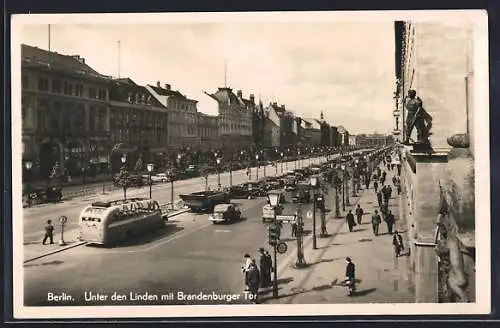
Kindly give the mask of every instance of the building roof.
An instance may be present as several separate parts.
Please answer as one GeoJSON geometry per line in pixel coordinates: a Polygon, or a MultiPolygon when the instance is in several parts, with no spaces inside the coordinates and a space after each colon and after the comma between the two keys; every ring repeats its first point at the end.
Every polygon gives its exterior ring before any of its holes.
{"type": "Polygon", "coordinates": [[[347,131],[344,127],[340,125],[340,126],[337,127],[337,131],[340,133],[346,133],[347,131]]]}
{"type": "Polygon", "coordinates": [[[90,75],[97,77],[109,79],[111,77],[101,74],[85,63],[85,59],[77,55],[65,55],[54,52],[50,52],[40,48],[22,44],[21,47],[21,55],[23,64],[32,64],[37,65],[54,68],[77,73],[90,75]]]}
{"type": "Polygon", "coordinates": [[[237,95],[233,93],[232,89],[228,87],[219,87],[217,91],[218,92],[216,92],[212,94],[205,92],[204,93],[219,103],[222,103],[230,105],[233,104],[239,104],[240,106],[244,106],[246,105],[244,101],[237,96],[237,95]]]}
{"type": "Polygon", "coordinates": [[[184,95],[178,91],[171,90],[157,86],[151,85],[147,85],[152,89],[159,95],[163,96],[170,97],[181,100],[191,100],[184,95]]]}
{"type": "Polygon", "coordinates": [[[313,118],[302,118],[302,119],[305,124],[304,128],[309,129],[315,129],[320,130],[321,128],[321,123],[317,120],[313,118]]]}
{"type": "Polygon", "coordinates": [[[109,89],[109,96],[110,100],[140,104],[145,105],[156,106],[160,107],[162,106],[160,102],[143,86],[137,85],[134,81],[129,78],[123,78],[121,79],[115,79],[109,89]]]}

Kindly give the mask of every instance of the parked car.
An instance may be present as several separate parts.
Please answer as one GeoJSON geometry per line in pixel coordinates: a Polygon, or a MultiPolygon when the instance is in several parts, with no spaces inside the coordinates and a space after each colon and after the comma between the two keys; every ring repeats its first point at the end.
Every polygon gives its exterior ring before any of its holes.
{"type": "Polygon", "coordinates": [[[227,222],[231,223],[237,220],[241,219],[241,212],[239,208],[235,205],[230,203],[225,203],[223,204],[219,204],[214,207],[213,213],[209,216],[209,220],[214,224],[223,222],[227,222]]]}
{"type": "Polygon", "coordinates": [[[161,183],[169,182],[170,179],[166,173],[159,173],[155,175],[150,176],[153,183],[156,182],[163,182],[161,183]]]}
{"type": "Polygon", "coordinates": [[[198,177],[200,175],[199,170],[194,166],[196,165],[190,165],[185,169],[185,173],[187,177],[198,177]]]}

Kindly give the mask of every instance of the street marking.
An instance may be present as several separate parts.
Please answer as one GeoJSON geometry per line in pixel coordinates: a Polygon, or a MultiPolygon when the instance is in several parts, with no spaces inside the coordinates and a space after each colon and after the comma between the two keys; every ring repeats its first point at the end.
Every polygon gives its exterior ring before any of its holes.
{"type": "Polygon", "coordinates": [[[233,232],[230,230],[224,230],[216,229],[218,230],[214,230],[214,232],[218,233],[219,232],[233,232]]]}

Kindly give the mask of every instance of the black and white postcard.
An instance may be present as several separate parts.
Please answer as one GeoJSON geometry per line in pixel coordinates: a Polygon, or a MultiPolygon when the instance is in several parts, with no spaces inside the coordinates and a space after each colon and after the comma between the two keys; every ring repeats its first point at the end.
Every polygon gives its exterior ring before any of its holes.
{"type": "Polygon", "coordinates": [[[287,12],[13,15],[12,21],[12,65],[14,314],[16,318],[205,317],[406,314],[477,314],[490,312],[490,246],[488,45],[487,14],[481,11],[287,12]]]}

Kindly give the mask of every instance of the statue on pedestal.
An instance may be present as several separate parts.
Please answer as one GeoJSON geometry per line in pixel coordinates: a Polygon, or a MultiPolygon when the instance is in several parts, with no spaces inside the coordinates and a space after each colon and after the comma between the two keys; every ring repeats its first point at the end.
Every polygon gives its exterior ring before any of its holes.
{"type": "Polygon", "coordinates": [[[430,131],[432,127],[432,116],[427,113],[423,107],[423,103],[421,99],[417,96],[415,90],[409,89],[407,97],[405,106],[407,110],[406,127],[405,132],[404,143],[409,144],[411,139],[410,137],[414,127],[417,131],[417,144],[424,144],[428,145],[429,141],[428,139],[431,134],[430,131]]]}

